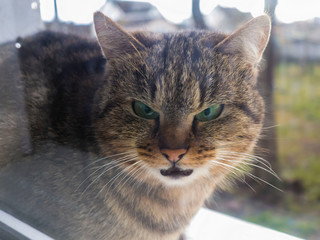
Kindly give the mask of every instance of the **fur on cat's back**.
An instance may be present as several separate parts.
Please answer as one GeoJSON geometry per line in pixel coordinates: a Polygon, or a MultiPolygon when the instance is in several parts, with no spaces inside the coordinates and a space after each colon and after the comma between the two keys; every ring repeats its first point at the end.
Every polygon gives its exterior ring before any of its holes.
{"type": "MultiPolygon", "coordinates": [[[[220,34],[207,31],[186,31],[174,33],[127,32],[101,13],[95,13],[95,26],[98,42],[58,33],[46,32],[18,40],[20,45],[17,50],[12,43],[13,55],[5,60],[7,76],[15,75],[9,84],[18,94],[7,97],[3,105],[2,130],[8,139],[2,159],[7,159],[14,150],[26,146],[30,150],[20,154],[21,161],[7,164],[5,175],[11,173],[19,166],[19,178],[24,178],[32,190],[24,197],[31,202],[33,198],[39,205],[30,202],[26,211],[32,215],[32,220],[58,239],[106,239],[173,240],[179,238],[195,214],[214,190],[225,185],[235,172],[241,175],[240,166],[252,152],[260,134],[264,112],[264,104],[256,85],[259,64],[270,34],[270,20],[266,15],[254,19],[230,35],[220,34]],[[54,224],[42,221],[44,213],[53,214],[54,224]],[[8,68],[15,62],[15,70],[8,68]],[[19,61],[10,61],[11,57],[19,61]],[[19,109],[18,114],[13,109],[19,109]]],[[[11,196],[17,195],[2,182],[0,188],[11,196]]],[[[8,80],[2,79],[0,84],[7,84],[8,80]]],[[[2,201],[10,201],[4,195],[2,201]]]]}

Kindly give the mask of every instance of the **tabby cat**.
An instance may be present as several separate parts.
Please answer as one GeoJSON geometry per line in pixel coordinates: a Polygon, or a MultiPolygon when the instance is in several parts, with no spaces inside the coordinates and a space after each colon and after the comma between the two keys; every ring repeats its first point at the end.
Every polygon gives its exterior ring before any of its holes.
{"type": "MultiPolygon", "coordinates": [[[[180,238],[191,219],[214,190],[228,184],[227,180],[244,171],[243,165],[250,165],[251,157],[262,127],[264,111],[264,104],[257,88],[258,67],[269,38],[270,30],[270,19],[266,15],[255,18],[230,35],[204,31],[185,31],[172,33],[128,32],[98,11],[94,16],[95,29],[99,43],[60,33],[43,32],[31,37],[18,39],[17,54],[20,71],[11,74],[18,93],[23,93],[23,99],[7,102],[24,102],[18,118],[7,109],[6,116],[17,122],[6,129],[23,128],[14,135],[21,138],[15,146],[6,146],[2,154],[17,152],[22,145],[29,150],[22,153],[20,161],[4,162],[0,174],[0,200],[4,206],[18,209],[18,215],[56,239],[99,240],[133,239],[146,240],[176,240],[180,238]]],[[[10,66],[8,57],[1,63],[10,66]]]]}

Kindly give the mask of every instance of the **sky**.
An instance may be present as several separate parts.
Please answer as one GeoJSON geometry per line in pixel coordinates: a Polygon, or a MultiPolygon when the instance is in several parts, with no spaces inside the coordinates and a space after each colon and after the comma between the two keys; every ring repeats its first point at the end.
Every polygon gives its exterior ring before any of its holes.
{"type": "MultiPolygon", "coordinates": [[[[278,4],[276,10],[276,16],[279,21],[286,23],[297,21],[309,20],[315,17],[320,17],[320,0],[278,0],[278,4]]],[[[104,0],[57,0],[58,12],[60,20],[82,24],[88,24],[92,22],[92,16],[93,12],[100,9],[106,1],[104,0]]],[[[191,4],[192,0],[140,0],[143,1],[149,2],[157,7],[160,12],[165,18],[174,23],[180,23],[191,16],[191,4]]],[[[235,7],[244,12],[251,12],[254,17],[263,14],[264,0],[200,0],[200,8],[203,14],[209,14],[218,4],[225,7],[235,7]]],[[[53,0],[40,0],[40,7],[42,19],[46,21],[52,20],[54,16],[54,7],[53,0]]]]}

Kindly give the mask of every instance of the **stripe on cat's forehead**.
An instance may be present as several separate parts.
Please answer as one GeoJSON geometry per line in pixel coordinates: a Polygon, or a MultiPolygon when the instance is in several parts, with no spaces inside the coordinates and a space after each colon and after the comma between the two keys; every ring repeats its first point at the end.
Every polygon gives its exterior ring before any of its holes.
{"type": "Polygon", "coordinates": [[[170,105],[170,98],[177,108],[182,108],[188,106],[193,109],[203,105],[205,99],[205,95],[212,86],[205,87],[208,83],[211,73],[216,71],[210,70],[212,63],[210,56],[212,59],[212,55],[207,53],[226,36],[220,35],[214,36],[210,35],[213,39],[211,47],[201,45],[199,41],[207,36],[208,32],[191,31],[172,34],[164,34],[160,46],[158,45],[156,50],[152,52],[152,56],[147,57],[146,64],[153,65],[149,69],[155,73],[151,74],[155,77],[149,83],[149,89],[152,100],[161,103],[163,99],[165,104],[170,105]]]}

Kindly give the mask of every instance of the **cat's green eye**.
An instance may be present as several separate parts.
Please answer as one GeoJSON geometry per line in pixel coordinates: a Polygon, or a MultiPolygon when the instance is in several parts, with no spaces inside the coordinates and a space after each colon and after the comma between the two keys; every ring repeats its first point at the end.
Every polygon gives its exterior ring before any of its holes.
{"type": "Polygon", "coordinates": [[[148,119],[154,119],[158,118],[159,114],[159,113],[155,111],[145,104],[141,102],[137,101],[136,100],[133,104],[133,109],[136,114],[137,115],[143,118],[148,119]]]}
{"type": "Polygon", "coordinates": [[[214,105],[204,110],[195,116],[195,118],[199,121],[203,122],[210,121],[219,117],[223,110],[223,104],[218,104],[220,105],[214,105]]]}

